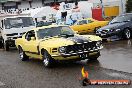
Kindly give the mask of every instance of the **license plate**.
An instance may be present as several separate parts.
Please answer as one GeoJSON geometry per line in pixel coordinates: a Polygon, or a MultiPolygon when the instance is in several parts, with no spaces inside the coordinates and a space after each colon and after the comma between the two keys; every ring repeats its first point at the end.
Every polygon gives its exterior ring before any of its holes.
{"type": "Polygon", "coordinates": [[[79,57],[82,58],[87,58],[89,56],[86,54],[80,54],[79,57]]]}
{"type": "Polygon", "coordinates": [[[101,34],[101,36],[107,35],[105,34],[101,34]]]}

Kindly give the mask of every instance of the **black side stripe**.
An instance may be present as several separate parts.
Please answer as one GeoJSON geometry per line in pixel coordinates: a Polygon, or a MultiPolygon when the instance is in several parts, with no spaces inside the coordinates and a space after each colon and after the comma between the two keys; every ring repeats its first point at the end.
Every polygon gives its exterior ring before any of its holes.
{"type": "Polygon", "coordinates": [[[90,41],[86,38],[81,36],[73,36],[75,37],[70,37],[66,39],[71,40],[75,43],[81,43],[88,42],[90,41]]]}
{"type": "Polygon", "coordinates": [[[24,51],[27,53],[33,54],[40,55],[40,54],[36,52],[24,51]]]}

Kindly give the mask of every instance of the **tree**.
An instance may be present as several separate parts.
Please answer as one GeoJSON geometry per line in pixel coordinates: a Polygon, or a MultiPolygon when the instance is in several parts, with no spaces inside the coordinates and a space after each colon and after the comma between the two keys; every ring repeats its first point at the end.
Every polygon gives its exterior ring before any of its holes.
{"type": "Polygon", "coordinates": [[[132,0],[127,0],[126,7],[126,12],[128,13],[132,12],[132,0]]]}

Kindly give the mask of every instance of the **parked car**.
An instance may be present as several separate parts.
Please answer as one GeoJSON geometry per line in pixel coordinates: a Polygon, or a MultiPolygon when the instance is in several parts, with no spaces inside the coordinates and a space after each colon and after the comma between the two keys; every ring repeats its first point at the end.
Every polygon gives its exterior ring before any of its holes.
{"type": "Polygon", "coordinates": [[[119,16],[118,16],[115,18],[110,22],[109,23],[108,25],[101,28],[96,31],[96,35],[97,35],[103,38],[103,39],[112,40],[126,39],[130,39],[132,36],[132,13],[125,13],[127,14],[123,14],[119,16]]]}
{"type": "Polygon", "coordinates": [[[102,27],[107,25],[108,23],[108,21],[99,21],[92,18],[88,18],[86,19],[78,20],[75,24],[70,27],[75,31],[76,31],[80,34],[94,33],[96,32],[96,30],[102,27]]]}
{"type": "Polygon", "coordinates": [[[70,27],[66,26],[59,26],[52,25],[48,26],[45,26],[32,29],[26,33],[24,34],[22,38],[18,38],[15,43],[17,48],[18,48],[20,57],[21,60],[24,61],[29,59],[29,57],[38,58],[42,60],[43,60],[45,66],[48,67],[52,66],[55,61],[58,60],[80,60],[84,59],[97,60],[97,59],[100,55],[100,49],[102,49],[102,40],[100,37],[93,35],[79,35],[74,32],[70,27]]]}

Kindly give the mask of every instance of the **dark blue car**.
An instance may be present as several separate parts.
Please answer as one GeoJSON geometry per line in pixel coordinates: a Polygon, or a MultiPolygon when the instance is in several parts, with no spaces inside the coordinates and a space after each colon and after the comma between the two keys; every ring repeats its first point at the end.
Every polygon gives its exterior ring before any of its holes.
{"type": "Polygon", "coordinates": [[[102,37],[102,39],[113,40],[126,39],[130,39],[132,36],[132,13],[125,13],[127,14],[123,14],[119,16],[118,16],[115,18],[110,22],[109,23],[108,25],[101,28],[96,31],[96,35],[102,37]]]}

